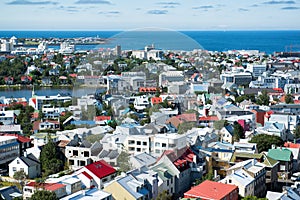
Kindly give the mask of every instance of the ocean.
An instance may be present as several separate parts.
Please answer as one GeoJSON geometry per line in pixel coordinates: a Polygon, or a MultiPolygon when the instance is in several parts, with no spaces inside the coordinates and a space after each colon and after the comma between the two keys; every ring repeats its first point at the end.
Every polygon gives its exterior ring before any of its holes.
{"type": "Polygon", "coordinates": [[[290,31],[164,31],[154,31],[140,30],[138,31],[56,31],[0,31],[0,38],[8,38],[15,36],[18,38],[63,38],[86,37],[93,37],[108,38],[110,39],[107,44],[95,45],[80,45],[76,46],[76,50],[83,50],[105,48],[113,48],[117,45],[121,45],[123,50],[134,49],[143,49],[144,46],[154,44],[156,48],[160,49],[181,50],[191,50],[197,48],[205,49],[211,51],[244,50],[258,50],[270,54],[275,52],[292,51],[300,51],[300,30],[290,31]]]}

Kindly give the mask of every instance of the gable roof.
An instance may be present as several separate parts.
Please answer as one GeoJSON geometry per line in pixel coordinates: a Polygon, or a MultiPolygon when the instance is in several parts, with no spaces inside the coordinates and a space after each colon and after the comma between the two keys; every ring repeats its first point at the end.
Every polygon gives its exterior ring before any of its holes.
{"type": "Polygon", "coordinates": [[[116,171],[113,167],[103,160],[101,160],[94,163],[90,164],[84,167],[87,169],[100,179],[110,175],[116,172],[116,171]]]}
{"type": "Polygon", "coordinates": [[[26,156],[21,156],[20,159],[29,167],[33,166],[38,165],[40,164],[39,160],[31,153],[29,154],[25,157],[26,156]]]}
{"type": "Polygon", "coordinates": [[[6,200],[12,200],[17,197],[21,197],[22,195],[22,194],[19,189],[15,186],[7,186],[9,187],[4,187],[0,188],[0,196],[1,196],[6,200]],[[13,194],[15,195],[12,195],[13,194]]]}
{"type": "Polygon", "coordinates": [[[292,152],[289,150],[284,148],[281,148],[277,149],[269,149],[267,156],[268,156],[276,160],[281,161],[290,161],[291,155],[292,157],[292,152]]]}
{"type": "Polygon", "coordinates": [[[230,193],[238,188],[237,186],[233,185],[216,182],[207,180],[192,188],[183,195],[186,197],[190,197],[210,199],[221,199],[223,198],[230,193]]]}

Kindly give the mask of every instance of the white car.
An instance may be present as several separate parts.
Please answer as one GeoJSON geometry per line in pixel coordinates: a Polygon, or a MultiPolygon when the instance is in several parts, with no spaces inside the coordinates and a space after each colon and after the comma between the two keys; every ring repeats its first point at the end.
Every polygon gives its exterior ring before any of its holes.
{"type": "Polygon", "coordinates": [[[300,181],[300,172],[297,172],[295,173],[291,176],[291,180],[294,181],[300,181]]]}

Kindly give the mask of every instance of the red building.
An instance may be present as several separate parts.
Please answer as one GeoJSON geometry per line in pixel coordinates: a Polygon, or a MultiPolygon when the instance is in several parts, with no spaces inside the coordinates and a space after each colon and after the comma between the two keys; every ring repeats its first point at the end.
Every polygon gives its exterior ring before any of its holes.
{"type": "Polygon", "coordinates": [[[234,185],[226,184],[207,180],[192,188],[184,194],[184,198],[200,198],[203,200],[238,200],[238,187],[234,185]]]}

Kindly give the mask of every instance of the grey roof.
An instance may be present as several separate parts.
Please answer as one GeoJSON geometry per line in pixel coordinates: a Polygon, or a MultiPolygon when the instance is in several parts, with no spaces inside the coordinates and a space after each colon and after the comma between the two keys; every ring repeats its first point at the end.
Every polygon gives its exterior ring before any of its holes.
{"type": "Polygon", "coordinates": [[[131,175],[128,175],[116,181],[121,185],[121,186],[131,194],[134,198],[138,199],[148,194],[150,192],[147,190],[142,186],[143,184],[144,183],[140,182],[137,180],[131,175]],[[137,187],[141,188],[137,193],[137,187]]]}
{"type": "Polygon", "coordinates": [[[6,187],[0,188],[0,195],[2,195],[2,197],[6,200],[12,200],[17,197],[21,197],[22,195],[22,194],[19,189],[15,186],[8,186],[10,187],[6,187]]]}
{"type": "Polygon", "coordinates": [[[31,153],[29,154],[25,157],[26,156],[21,156],[20,159],[28,166],[32,166],[39,165],[40,163],[38,159],[31,153]]]}
{"type": "Polygon", "coordinates": [[[99,155],[98,157],[100,158],[104,158],[107,157],[111,159],[113,159],[117,157],[118,157],[119,154],[117,150],[112,150],[106,151],[108,150],[102,150],[99,155]]]}
{"type": "Polygon", "coordinates": [[[139,154],[132,157],[134,158],[141,164],[147,166],[149,166],[155,163],[156,162],[156,158],[155,158],[149,154],[148,154],[144,152],[144,153],[139,154]]]}
{"type": "Polygon", "coordinates": [[[83,140],[81,145],[79,146],[82,147],[89,148],[93,145],[91,143],[86,140],[83,140]]]}

